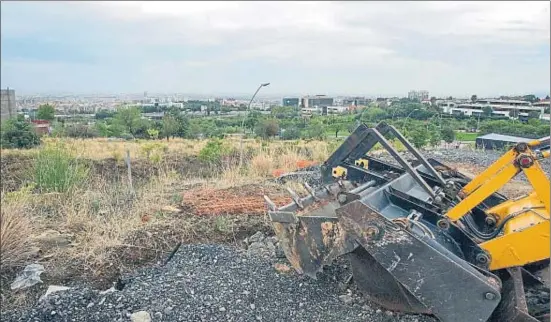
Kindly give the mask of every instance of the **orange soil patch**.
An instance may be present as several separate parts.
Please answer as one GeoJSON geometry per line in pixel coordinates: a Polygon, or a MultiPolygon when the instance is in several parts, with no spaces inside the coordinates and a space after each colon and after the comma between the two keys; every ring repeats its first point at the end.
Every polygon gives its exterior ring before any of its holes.
{"type": "Polygon", "coordinates": [[[262,215],[267,212],[267,207],[262,196],[267,195],[276,205],[281,206],[291,202],[292,200],[288,195],[284,195],[281,191],[264,187],[252,186],[242,186],[240,187],[234,187],[226,189],[219,189],[203,187],[186,192],[183,196],[183,206],[191,209],[196,215],[233,215],[237,214],[262,215]]]}

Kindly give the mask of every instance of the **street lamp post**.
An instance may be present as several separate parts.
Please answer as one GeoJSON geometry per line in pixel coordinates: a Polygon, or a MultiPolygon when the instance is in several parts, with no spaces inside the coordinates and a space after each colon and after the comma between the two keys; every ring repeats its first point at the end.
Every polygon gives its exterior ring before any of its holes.
{"type": "Polygon", "coordinates": [[[413,110],[407,115],[407,116],[404,122],[404,124],[403,128],[405,129],[405,126],[407,123],[408,118],[410,117],[412,113],[415,113],[413,112],[420,110],[417,108],[413,110]]]}
{"type": "Polygon", "coordinates": [[[394,108],[394,109],[391,120],[393,122],[395,114],[397,110],[397,108],[394,108]]]}
{"type": "Polygon", "coordinates": [[[243,141],[245,134],[244,128],[244,124],[250,110],[251,105],[254,99],[262,87],[265,87],[271,84],[269,83],[261,83],[251,98],[248,104],[247,109],[244,116],[242,120],[241,128],[242,134],[240,141],[240,153],[239,168],[241,168],[243,159],[243,141]]]}

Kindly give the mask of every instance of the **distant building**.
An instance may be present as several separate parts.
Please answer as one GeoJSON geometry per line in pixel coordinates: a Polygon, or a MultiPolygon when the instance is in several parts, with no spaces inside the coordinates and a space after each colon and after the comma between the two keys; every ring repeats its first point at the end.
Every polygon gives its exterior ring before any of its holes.
{"type": "Polygon", "coordinates": [[[343,99],[342,105],[345,106],[367,106],[373,100],[363,97],[349,97],[351,98],[347,98],[343,99]]]}
{"type": "Polygon", "coordinates": [[[532,105],[529,101],[515,100],[491,99],[480,99],[473,103],[471,102],[457,103],[446,110],[446,107],[443,111],[452,114],[457,115],[476,116],[483,113],[485,108],[492,108],[492,116],[502,116],[514,119],[528,116],[530,112],[538,112],[541,116],[541,107],[532,105]]]}
{"type": "Polygon", "coordinates": [[[328,106],[323,108],[326,115],[339,114],[347,113],[349,110],[350,109],[346,106],[328,106]]]}
{"type": "Polygon", "coordinates": [[[316,95],[314,96],[306,96],[302,98],[301,97],[301,102],[300,106],[304,108],[309,108],[322,107],[333,106],[334,104],[334,99],[333,97],[329,97],[325,95],[316,95]]]}
{"type": "Polygon", "coordinates": [[[543,120],[549,121],[551,119],[550,115],[551,101],[550,99],[544,99],[546,100],[541,100],[538,102],[533,103],[532,106],[540,108],[541,113],[540,115],[540,119],[543,120]]]}
{"type": "MultiPolygon", "coordinates": [[[[530,138],[520,137],[490,133],[476,138],[476,147],[480,149],[491,150],[499,150],[506,149],[510,148],[516,144],[522,142],[528,142],[533,141],[535,137],[530,138]]],[[[549,137],[540,139],[544,143],[539,146],[534,148],[542,149],[543,148],[549,147],[549,137]]]]}
{"type": "Polygon", "coordinates": [[[298,98],[287,97],[282,99],[282,106],[287,107],[298,107],[300,104],[300,99],[298,98]]]}
{"type": "Polygon", "coordinates": [[[8,119],[17,115],[16,105],[15,90],[11,89],[1,89],[0,92],[1,99],[0,112],[0,120],[3,121],[8,119]]]}
{"type": "Polygon", "coordinates": [[[409,92],[408,93],[408,99],[413,100],[424,101],[429,100],[429,92],[425,90],[422,90],[418,91],[413,90],[409,92]]]}
{"type": "Polygon", "coordinates": [[[50,133],[51,132],[50,123],[49,121],[45,120],[35,120],[31,121],[36,132],[39,136],[46,135],[50,133]]]}

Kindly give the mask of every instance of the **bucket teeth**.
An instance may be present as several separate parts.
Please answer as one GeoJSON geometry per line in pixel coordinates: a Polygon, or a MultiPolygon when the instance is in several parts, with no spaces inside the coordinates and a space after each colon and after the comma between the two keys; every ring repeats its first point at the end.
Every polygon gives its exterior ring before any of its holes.
{"type": "Polygon", "coordinates": [[[298,194],[288,187],[286,189],[289,193],[291,197],[294,202],[300,209],[304,209],[304,207],[300,197],[299,198],[298,194]]]}
{"type": "Polygon", "coordinates": [[[275,211],[277,210],[277,206],[275,204],[268,196],[265,195],[263,196],[267,206],[270,211],[275,211]]]}
{"type": "Polygon", "coordinates": [[[303,183],[304,188],[308,191],[314,200],[314,201],[318,201],[320,200],[316,195],[315,190],[306,182],[303,183]]]}

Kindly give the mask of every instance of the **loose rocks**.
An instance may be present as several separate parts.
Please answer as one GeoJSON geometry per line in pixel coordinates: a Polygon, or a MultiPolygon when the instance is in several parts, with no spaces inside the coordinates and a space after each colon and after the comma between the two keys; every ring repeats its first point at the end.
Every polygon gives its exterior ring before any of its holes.
{"type": "Polygon", "coordinates": [[[245,254],[236,249],[218,245],[186,245],[181,247],[170,262],[164,267],[152,267],[141,270],[133,276],[121,291],[103,292],[81,287],[51,294],[32,309],[22,312],[3,312],[3,318],[7,321],[73,321],[77,322],[124,321],[188,321],[192,322],[215,321],[271,321],[275,322],[292,321],[370,321],[375,322],[390,321],[435,321],[431,317],[393,314],[392,320],[387,316],[375,313],[376,307],[354,299],[351,304],[347,298],[338,298],[343,294],[331,278],[321,278],[317,281],[291,272],[284,274],[276,272],[272,262],[261,257],[245,254]]]}
{"type": "Polygon", "coordinates": [[[278,242],[276,237],[266,237],[263,233],[259,231],[244,241],[247,248],[247,255],[252,256],[259,256],[265,258],[281,257],[277,255],[282,253],[282,250],[278,249],[279,248],[278,242]]]}
{"type": "Polygon", "coordinates": [[[149,313],[145,311],[138,311],[140,312],[133,313],[130,318],[132,322],[151,322],[151,317],[149,313]]]}

